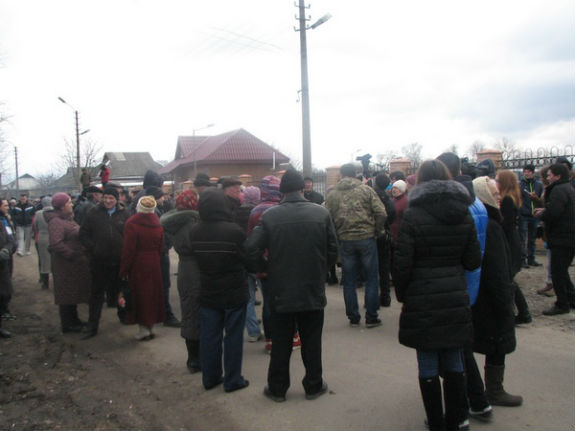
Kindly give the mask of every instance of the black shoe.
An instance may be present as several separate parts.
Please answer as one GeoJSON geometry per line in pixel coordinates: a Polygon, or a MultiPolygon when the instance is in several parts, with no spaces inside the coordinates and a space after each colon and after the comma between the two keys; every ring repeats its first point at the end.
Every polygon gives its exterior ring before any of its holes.
{"type": "Polygon", "coordinates": [[[553,305],[551,308],[542,312],[543,315],[550,316],[562,314],[568,314],[570,310],[567,307],[566,309],[558,307],[557,305],[553,305]]]}
{"type": "Polygon", "coordinates": [[[327,281],[327,284],[331,286],[332,285],[337,285],[339,282],[337,278],[337,277],[333,278],[329,278],[327,281]]]}
{"type": "Polygon", "coordinates": [[[249,380],[245,379],[244,380],[243,384],[229,389],[224,389],[225,392],[228,393],[243,389],[249,386],[249,380]]]}
{"type": "Polygon", "coordinates": [[[84,326],[82,325],[72,325],[70,326],[62,327],[62,333],[78,333],[83,332],[84,326]]]}
{"type": "Polygon", "coordinates": [[[167,317],[165,323],[164,321],[164,326],[168,327],[172,327],[177,328],[181,327],[181,323],[174,315],[170,315],[172,316],[167,317]]]}
{"type": "Polygon", "coordinates": [[[372,328],[383,325],[381,319],[376,319],[374,320],[366,321],[366,328],[372,328]]]}
{"type": "Polygon", "coordinates": [[[359,327],[360,325],[360,321],[358,320],[350,320],[350,327],[359,327]]]}
{"type": "Polygon", "coordinates": [[[2,328],[0,328],[0,338],[11,338],[12,336],[12,334],[8,331],[2,328]]]}
{"type": "Polygon", "coordinates": [[[269,399],[273,401],[278,403],[280,402],[284,402],[287,400],[286,399],[285,395],[282,396],[273,394],[269,389],[269,388],[267,385],[264,389],[263,394],[269,399]]]}
{"type": "Polygon", "coordinates": [[[192,361],[188,361],[186,364],[187,368],[190,373],[190,374],[194,374],[200,372],[201,370],[200,364],[197,362],[192,361]]]}
{"type": "Polygon", "coordinates": [[[98,331],[96,328],[90,327],[89,325],[83,328],[84,329],[83,331],[85,335],[82,338],[82,340],[86,340],[94,337],[97,335],[98,331]]]}
{"type": "Polygon", "coordinates": [[[521,313],[516,316],[515,317],[515,323],[516,325],[523,324],[527,324],[532,322],[532,315],[531,317],[530,313],[527,313],[521,314],[521,313]]]}
{"type": "Polygon", "coordinates": [[[207,390],[210,390],[214,388],[223,383],[223,377],[220,377],[216,382],[210,385],[203,387],[207,390]]]}
{"type": "Polygon", "coordinates": [[[535,259],[531,259],[528,261],[528,265],[531,266],[535,267],[542,266],[542,264],[537,262],[535,259]]]}
{"type": "Polygon", "coordinates": [[[316,399],[327,392],[328,390],[328,386],[326,382],[324,381],[320,390],[314,393],[308,394],[305,395],[306,400],[314,400],[316,399]]]}
{"type": "Polygon", "coordinates": [[[522,261],[521,267],[524,269],[526,269],[530,268],[529,263],[528,265],[527,261],[523,260],[525,261],[522,261]]]}
{"type": "Polygon", "coordinates": [[[383,307],[389,307],[391,303],[391,297],[388,295],[384,295],[380,296],[380,305],[383,307]]]}

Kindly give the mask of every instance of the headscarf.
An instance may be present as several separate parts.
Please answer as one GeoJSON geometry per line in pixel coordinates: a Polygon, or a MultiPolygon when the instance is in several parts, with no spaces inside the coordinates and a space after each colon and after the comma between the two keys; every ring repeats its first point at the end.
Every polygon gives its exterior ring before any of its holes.
{"type": "Polygon", "coordinates": [[[153,196],[144,196],[139,199],[139,200],[136,208],[138,213],[153,213],[156,207],[156,201],[153,196]]]}
{"type": "Polygon", "coordinates": [[[244,194],[244,204],[249,205],[256,205],[260,202],[261,196],[261,192],[259,188],[254,186],[248,186],[245,190],[243,196],[244,194]]]}
{"type": "Polygon", "coordinates": [[[182,210],[198,210],[198,193],[194,190],[188,189],[179,194],[176,199],[176,209],[181,211],[182,210]]]}

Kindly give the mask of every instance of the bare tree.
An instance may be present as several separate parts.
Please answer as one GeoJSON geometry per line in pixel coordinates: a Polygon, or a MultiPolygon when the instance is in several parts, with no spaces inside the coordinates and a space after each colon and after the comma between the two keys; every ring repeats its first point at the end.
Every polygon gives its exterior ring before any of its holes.
{"type": "Polygon", "coordinates": [[[397,158],[397,156],[392,150],[388,150],[383,153],[378,153],[375,158],[374,164],[378,169],[376,170],[381,170],[389,173],[390,165],[391,161],[395,158],[397,158]]]}
{"type": "Polygon", "coordinates": [[[455,154],[458,155],[458,145],[456,144],[451,144],[451,145],[447,147],[444,151],[446,152],[450,152],[455,154]]]}
{"type": "Polygon", "coordinates": [[[468,149],[468,154],[469,160],[474,161],[478,160],[477,159],[477,153],[482,151],[485,150],[486,146],[484,142],[477,140],[472,143],[468,149]]]}
{"type": "Polygon", "coordinates": [[[495,143],[496,148],[502,151],[502,160],[505,161],[515,158],[518,158],[516,154],[520,152],[520,148],[515,141],[513,141],[506,137],[502,137],[500,140],[495,143]]]}
{"type": "Polygon", "coordinates": [[[403,146],[401,149],[405,158],[409,159],[411,162],[411,168],[414,173],[419,167],[422,161],[421,153],[422,149],[422,145],[416,142],[403,146]]]}
{"type": "Polygon", "coordinates": [[[60,175],[54,172],[45,172],[47,173],[42,173],[35,176],[35,178],[39,185],[40,190],[42,195],[51,194],[58,179],[59,179],[60,175]]]}
{"type": "MultiPolygon", "coordinates": [[[[102,147],[90,139],[83,139],[81,143],[80,154],[80,161],[81,167],[92,167],[99,163],[101,156],[102,147]]],[[[65,139],[65,147],[64,151],[61,155],[61,161],[59,166],[65,173],[70,168],[76,168],[77,156],[76,152],[77,150],[76,143],[65,139]]]]}

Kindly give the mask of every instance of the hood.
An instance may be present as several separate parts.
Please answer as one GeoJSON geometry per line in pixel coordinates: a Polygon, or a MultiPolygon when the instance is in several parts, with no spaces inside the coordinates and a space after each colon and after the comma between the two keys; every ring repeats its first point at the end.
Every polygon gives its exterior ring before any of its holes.
{"type": "Polygon", "coordinates": [[[341,191],[354,189],[362,185],[361,181],[357,180],[359,179],[349,177],[345,177],[339,181],[335,187],[336,190],[340,190],[341,191]]]}
{"type": "Polygon", "coordinates": [[[279,190],[280,184],[280,179],[272,175],[264,177],[261,181],[260,189],[261,193],[261,200],[264,202],[275,202],[279,203],[282,199],[282,195],[279,190]]]}
{"type": "Polygon", "coordinates": [[[172,210],[161,216],[160,220],[161,224],[165,231],[170,234],[174,235],[184,226],[189,223],[197,223],[199,220],[199,213],[194,210],[172,210]]]}
{"type": "Polygon", "coordinates": [[[224,192],[220,189],[210,188],[212,189],[207,189],[200,194],[198,209],[201,221],[232,221],[232,215],[227,198],[224,192]]]}
{"type": "Polygon", "coordinates": [[[473,202],[473,200],[464,186],[458,182],[452,181],[433,180],[418,185],[412,189],[408,195],[408,203],[409,207],[421,207],[435,218],[446,224],[459,224],[468,213],[468,208],[473,202]]]}
{"type": "Polygon", "coordinates": [[[55,218],[61,218],[65,220],[73,220],[74,215],[73,213],[65,214],[60,210],[53,209],[42,211],[45,219],[48,224],[51,220],[55,218]]]}
{"type": "Polygon", "coordinates": [[[159,187],[161,188],[163,184],[163,178],[157,173],[151,170],[148,170],[145,174],[143,181],[143,186],[144,190],[151,186],[159,187]]]}

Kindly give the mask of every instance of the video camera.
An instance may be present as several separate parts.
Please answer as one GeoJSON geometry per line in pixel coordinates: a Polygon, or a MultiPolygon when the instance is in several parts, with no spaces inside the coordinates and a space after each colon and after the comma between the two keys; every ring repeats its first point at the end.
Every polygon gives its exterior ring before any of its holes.
{"type": "Polygon", "coordinates": [[[370,159],[372,158],[371,154],[364,154],[366,155],[356,157],[356,161],[360,161],[362,165],[363,170],[363,174],[365,178],[369,178],[370,176],[369,171],[369,167],[370,159]]]}
{"type": "Polygon", "coordinates": [[[469,158],[465,157],[461,159],[461,174],[469,176],[473,179],[478,177],[485,176],[494,177],[496,171],[494,162],[490,159],[486,159],[479,163],[475,163],[469,162],[469,158]]]}

